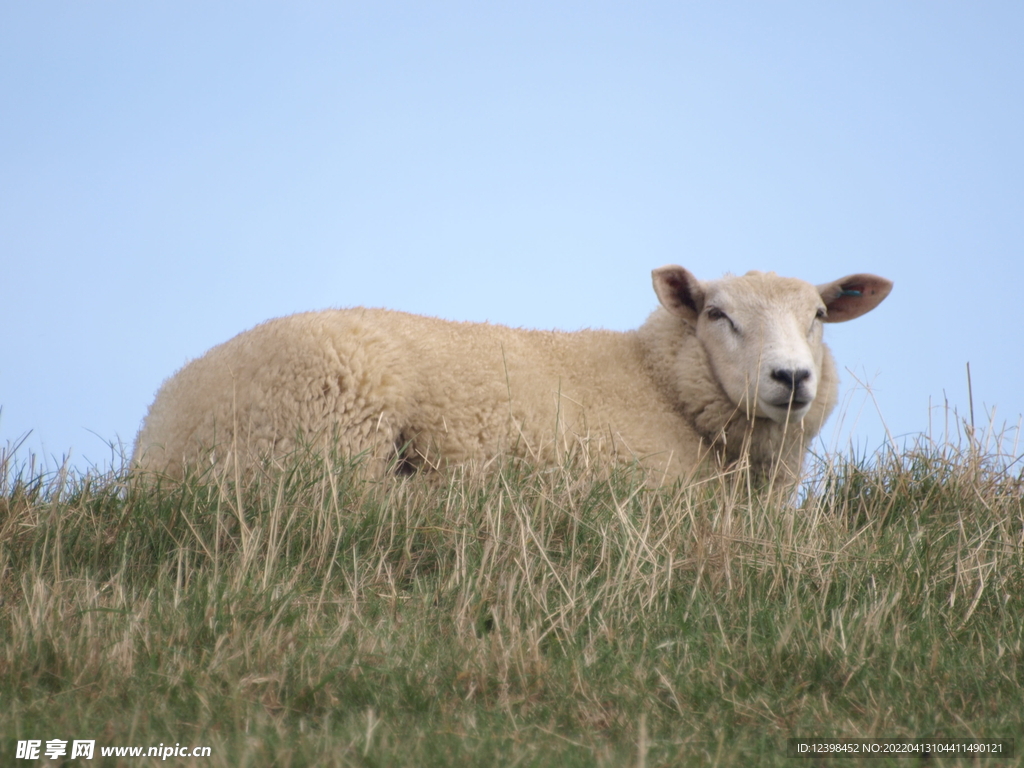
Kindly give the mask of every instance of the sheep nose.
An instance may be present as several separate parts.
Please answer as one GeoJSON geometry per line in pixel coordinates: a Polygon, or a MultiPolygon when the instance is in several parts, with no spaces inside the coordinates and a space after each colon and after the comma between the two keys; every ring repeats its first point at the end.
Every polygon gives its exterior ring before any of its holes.
{"type": "Polygon", "coordinates": [[[771,374],[772,379],[786,386],[792,392],[796,392],[802,383],[811,377],[811,372],[806,369],[774,369],[771,374]]]}

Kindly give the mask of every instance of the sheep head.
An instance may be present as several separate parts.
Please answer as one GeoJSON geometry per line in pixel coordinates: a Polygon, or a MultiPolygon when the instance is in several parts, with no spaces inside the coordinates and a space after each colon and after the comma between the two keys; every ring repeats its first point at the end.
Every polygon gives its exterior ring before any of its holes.
{"type": "Polygon", "coordinates": [[[801,420],[809,411],[818,391],[825,349],[822,339],[823,323],[852,320],[876,307],[891,292],[891,281],[869,274],[855,274],[817,287],[801,280],[754,271],[741,276],[729,276],[713,281],[698,281],[688,270],[672,264],[652,271],[655,292],[665,309],[689,323],[706,353],[715,377],[730,400],[750,417],[765,417],[779,423],[801,420]]]}

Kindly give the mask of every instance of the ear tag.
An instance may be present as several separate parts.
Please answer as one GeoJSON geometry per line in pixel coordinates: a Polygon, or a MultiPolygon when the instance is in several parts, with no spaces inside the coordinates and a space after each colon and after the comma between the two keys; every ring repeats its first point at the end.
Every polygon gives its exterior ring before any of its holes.
{"type": "Polygon", "coordinates": [[[849,290],[843,289],[840,295],[845,296],[854,296],[858,297],[862,296],[862,292],[858,290],[849,290]]]}

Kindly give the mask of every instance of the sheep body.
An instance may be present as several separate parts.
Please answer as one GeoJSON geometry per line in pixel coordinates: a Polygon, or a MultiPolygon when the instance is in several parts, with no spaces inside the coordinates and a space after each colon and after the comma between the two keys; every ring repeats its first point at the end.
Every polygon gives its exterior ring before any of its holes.
{"type": "MultiPolygon", "coordinates": [[[[549,463],[581,443],[588,457],[619,462],[638,460],[658,478],[683,476],[700,466],[709,454],[719,461],[734,461],[748,450],[752,466],[763,475],[777,469],[788,482],[796,478],[806,446],[835,405],[837,382],[832,358],[819,336],[807,345],[816,389],[804,408],[793,393],[781,418],[728,391],[718,359],[738,356],[700,329],[709,325],[702,302],[721,284],[731,284],[734,297],[740,280],[768,310],[781,301],[782,314],[808,311],[792,295],[803,295],[803,304],[823,303],[822,293],[805,282],[758,273],[701,284],[679,266],[655,270],[655,287],[663,304],[639,330],[625,332],[586,330],[571,333],[515,329],[498,325],[452,322],[387,310],[361,308],[304,313],[268,321],[239,335],[192,361],[162,385],[137,438],[133,460],[138,467],[180,477],[188,464],[211,459],[219,465],[237,461],[246,469],[262,459],[286,456],[302,444],[366,457],[367,469],[378,475],[388,467],[425,468],[488,459],[507,451],[549,463]],[[788,281],[780,299],[770,294],[777,281],[788,281]],[[680,296],[695,307],[677,305],[680,296]]],[[[755,359],[766,355],[763,343],[755,359]]]]}

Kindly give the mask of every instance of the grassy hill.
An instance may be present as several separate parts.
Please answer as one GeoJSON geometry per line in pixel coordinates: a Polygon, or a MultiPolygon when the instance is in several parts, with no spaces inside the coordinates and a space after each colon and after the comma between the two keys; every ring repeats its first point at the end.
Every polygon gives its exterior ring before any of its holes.
{"type": "MultiPolygon", "coordinates": [[[[848,456],[811,461],[811,477],[796,504],[749,493],[741,472],[686,487],[651,489],[626,469],[611,475],[568,467],[545,471],[512,461],[480,471],[362,483],[347,466],[302,461],[285,473],[239,485],[205,476],[176,487],[145,487],[124,471],[98,475],[38,474],[16,456],[0,455],[0,729],[4,764],[43,764],[12,760],[19,739],[96,740],[94,765],[283,766],[484,766],[853,765],[856,759],[798,760],[785,755],[788,737],[1014,738],[1024,751],[1024,518],[1022,466],[968,438],[965,446],[925,442],[862,460],[848,456]],[[210,757],[100,758],[100,747],[210,746],[210,757]]],[[[974,765],[969,758],[869,760],[871,765],[974,765]]],[[[1018,765],[1021,758],[995,758],[981,765],[1018,765]]]]}

